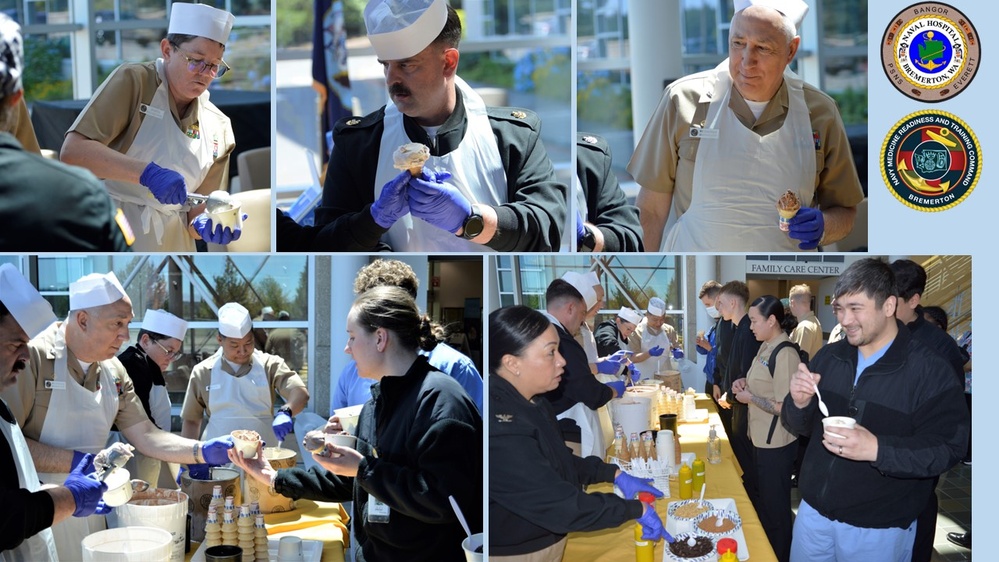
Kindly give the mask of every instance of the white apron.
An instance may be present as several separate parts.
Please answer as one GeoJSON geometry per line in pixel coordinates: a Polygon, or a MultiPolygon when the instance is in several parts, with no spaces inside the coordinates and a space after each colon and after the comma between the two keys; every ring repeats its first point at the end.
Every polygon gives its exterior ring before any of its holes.
{"type": "MultiPolygon", "coordinates": [[[[38,441],[53,447],[95,454],[104,448],[119,407],[117,389],[113,378],[110,360],[100,363],[100,389],[94,392],[87,390],[69,374],[63,327],[58,330],[55,346],[54,373],[48,410],[38,441]]],[[[52,530],[60,560],[78,560],[82,558],[81,541],[88,535],[106,528],[105,516],[93,515],[85,518],[70,517],[53,526],[52,530]]],[[[42,483],[62,485],[69,473],[39,473],[42,483]]]]}
{"type": "MultiPolygon", "coordinates": [[[[161,81],[150,104],[140,106],[140,110],[145,116],[126,155],[147,162],[152,162],[180,173],[184,178],[189,191],[195,191],[205,178],[214,162],[213,147],[219,140],[217,131],[211,130],[211,123],[202,117],[199,121],[200,138],[192,139],[180,130],[170,110],[169,91],[160,59],[155,62],[161,81]]],[[[126,217],[135,228],[136,240],[131,249],[138,252],[148,251],[195,252],[195,244],[188,232],[187,210],[178,205],[165,205],[156,200],[148,188],[138,184],[106,179],[104,183],[111,197],[122,209],[126,217]]],[[[193,102],[199,104],[199,116],[207,115],[202,106],[208,101],[209,94],[207,90],[193,102]]]]}
{"type": "Polygon", "coordinates": [[[762,137],[744,126],[729,107],[732,88],[727,59],[715,68],[715,85],[698,148],[693,173],[692,200],[689,208],[666,234],[660,251],[669,252],[730,251],[777,251],[800,252],[797,241],[779,229],[776,201],[788,189],[798,192],[805,206],[812,201],[815,189],[815,151],[810,119],[803,92],[802,81],[787,68],[784,73],[789,99],[788,112],[781,129],[762,137]],[[718,135],[704,133],[712,130],[718,135]]]}
{"type": "MultiPolygon", "coordinates": [[[[26,442],[22,432],[16,422],[8,423],[0,418],[0,430],[6,439],[15,463],[18,475],[19,487],[33,492],[38,491],[40,487],[39,479],[26,442]]],[[[0,552],[0,562],[30,562],[53,561],[58,560],[55,543],[51,529],[45,529],[26,539],[16,548],[6,551],[0,552]]],[[[7,407],[5,402],[2,407],[7,407]]]]}
{"type": "MultiPolygon", "coordinates": [[[[452,177],[446,182],[456,188],[472,203],[496,206],[506,202],[507,184],[504,168],[488,118],[484,101],[463,80],[455,76],[458,95],[462,95],[467,122],[465,135],[457,148],[444,156],[431,156],[425,166],[429,169],[451,172],[452,177]]],[[[388,240],[394,251],[432,251],[477,252],[491,251],[489,247],[471,242],[407,214],[394,223],[387,234],[388,240]]],[[[384,125],[374,186],[374,198],[378,198],[384,185],[401,172],[394,168],[391,156],[400,145],[412,142],[405,132],[403,117],[394,104],[390,103],[385,108],[384,125]]]]}
{"type": "Polygon", "coordinates": [[[278,442],[271,425],[273,420],[271,389],[264,369],[260,350],[255,350],[251,359],[251,369],[249,373],[241,377],[232,376],[222,370],[223,357],[220,349],[216,354],[216,361],[212,369],[210,384],[207,389],[208,393],[208,404],[211,414],[209,421],[202,435],[203,440],[227,435],[233,431],[242,429],[257,431],[269,446],[276,446],[278,442]]]}
{"type": "Polygon", "coordinates": [[[666,356],[670,353],[671,343],[664,328],[657,334],[652,334],[646,322],[645,328],[643,331],[641,341],[641,348],[642,352],[646,352],[657,346],[661,346],[664,350],[663,355],[658,357],[652,357],[640,363],[635,364],[641,373],[643,379],[648,378],[653,378],[658,371],[660,365],[667,369],[670,363],[666,356]]]}
{"type": "MultiPolygon", "coordinates": [[[[171,432],[171,407],[166,386],[153,384],[150,389],[149,400],[152,421],[159,427],[167,432],[171,432]]],[[[158,487],[159,477],[164,461],[140,454],[133,456],[136,460],[137,470],[134,477],[147,481],[154,487],[158,487]]],[[[175,475],[179,472],[180,465],[176,463],[164,463],[170,468],[170,472],[175,475]]]]}

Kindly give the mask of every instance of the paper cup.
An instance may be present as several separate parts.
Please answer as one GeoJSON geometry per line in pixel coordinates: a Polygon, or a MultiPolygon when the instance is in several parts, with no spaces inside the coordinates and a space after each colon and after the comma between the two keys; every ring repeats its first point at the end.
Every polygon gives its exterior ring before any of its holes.
{"type": "Polygon", "coordinates": [[[108,485],[108,490],[102,495],[106,505],[113,507],[124,505],[131,499],[133,491],[129,471],[123,468],[114,468],[104,481],[108,485]]]}
{"type": "Polygon", "coordinates": [[[277,558],[278,562],[302,562],[304,558],[302,548],[302,540],[298,537],[282,537],[279,541],[277,551],[277,558]]]}
{"type": "Polygon", "coordinates": [[[822,419],[824,431],[833,437],[840,438],[846,438],[841,435],[834,432],[838,428],[854,428],[856,424],[856,420],[846,416],[829,416],[822,419]]]}
{"type": "Polygon", "coordinates": [[[212,221],[213,225],[221,224],[231,230],[242,229],[242,222],[241,201],[234,199],[230,201],[230,205],[228,209],[207,213],[212,221]]]}
{"type": "Polygon", "coordinates": [[[469,536],[462,541],[461,545],[465,554],[466,562],[483,562],[483,557],[482,549],[483,543],[483,533],[477,533],[469,536]]]}
{"type": "Polygon", "coordinates": [[[257,444],[260,440],[260,435],[254,431],[246,430],[236,430],[231,433],[237,451],[242,452],[243,456],[248,459],[252,459],[256,458],[257,444]]]}
{"type": "Polygon", "coordinates": [[[355,436],[344,433],[336,434],[328,437],[328,441],[334,445],[345,448],[356,449],[356,443],[357,439],[355,436]]]}

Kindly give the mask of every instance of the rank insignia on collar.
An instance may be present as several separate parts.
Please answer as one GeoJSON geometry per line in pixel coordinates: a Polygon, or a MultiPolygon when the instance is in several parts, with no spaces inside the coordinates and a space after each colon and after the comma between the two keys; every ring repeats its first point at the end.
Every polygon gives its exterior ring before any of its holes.
{"type": "Polygon", "coordinates": [[[527,116],[525,112],[523,111],[516,110],[511,112],[511,116],[512,116],[518,119],[523,119],[527,116]]]}
{"type": "Polygon", "coordinates": [[[597,140],[595,136],[585,135],[587,136],[583,136],[581,140],[582,140],[587,143],[592,144],[597,144],[597,140]]]}
{"type": "Polygon", "coordinates": [[[196,123],[189,127],[185,133],[185,135],[192,139],[200,139],[200,130],[199,125],[196,123]]]}
{"type": "Polygon", "coordinates": [[[496,414],[496,418],[499,423],[512,423],[513,419],[513,414],[496,414]]]}
{"type": "Polygon", "coordinates": [[[345,122],[345,125],[350,126],[354,126],[360,123],[361,121],[360,119],[354,118],[345,122]]]}

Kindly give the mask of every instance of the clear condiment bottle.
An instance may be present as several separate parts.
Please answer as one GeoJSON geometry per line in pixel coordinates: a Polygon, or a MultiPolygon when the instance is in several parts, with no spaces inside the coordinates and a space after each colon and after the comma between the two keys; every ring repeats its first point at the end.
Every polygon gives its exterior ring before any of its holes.
{"type": "Polygon", "coordinates": [[[705,482],[705,465],[703,459],[696,457],[692,464],[692,490],[699,491],[705,482]]]}
{"type": "Polygon", "coordinates": [[[693,494],[692,470],[688,465],[684,464],[680,468],[678,477],[679,481],[679,499],[691,499],[693,494]]]}
{"type": "Polygon", "coordinates": [[[710,425],[707,447],[707,461],[712,464],[717,464],[721,462],[721,441],[717,434],[716,425],[710,425]]]}

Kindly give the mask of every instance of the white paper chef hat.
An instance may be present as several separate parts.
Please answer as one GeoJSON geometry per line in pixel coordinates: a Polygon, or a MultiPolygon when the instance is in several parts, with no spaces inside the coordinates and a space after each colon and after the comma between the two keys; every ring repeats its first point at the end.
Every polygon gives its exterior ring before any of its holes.
{"type": "Polygon", "coordinates": [[[372,0],[365,6],[364,17],[368,37],[379,59],[384,60],[396,60],[409,58],[417,54],[433,42],[444,28],[447,18],[447,6],[445,0],[372,0]]]}
{"type": "Polygon", "coordinates": [[[651,315],[656,316],[664,316],[666,309],[666,304],[660,297],[654,297],[649,300],[647,308],[647,312],[651,315]]]}
{"type": "Polygon", "coordinates": [[[164,310],[147,309],[142,320],[142,329],[159,334],[180,340],[184,340],[188,324],[186,321],[164,310]]]}
{"type": "Polygon", "coordinates": [[[113,271],[106,274],[95,273],[89,274],[70,284],[69,290],[70,310],[78,310],[110,304],[122,299],[127,295],[113,271]]]}
{"type": "Polygon", "coordinates": [[[241,338],[250,332],[252,326],[250,314],[246,308],[237,303],[227,303],[218,310],[219,326],[219,331],[222,336],[234,338],[241,338]]]}
{"type": "Polygon", "coordinates": [[[570,284],[580,292],[585,302],[587,309],[591,308],[596,302],[596,294],[586,275],[570,271],[562,275],[562,279],[570,284]]]}
{"type": "Polygon", "coordinates": [[[226,45],[234,22],[234,17],[231,13],[203,4],[198,4],[175,2],[172,5],[168,30],[168,34],[182,34],[203,37],[226,45]]]}
{"type": "Polygon", "coordinates": [[[636,311],[628,307],[621,307],[617,315],[617,316],[626,321],[635,324],[641,323],[642,318],[636,311]]]}
{"type": "Polygon", "coordinates": [[[809,8],[807,4],[801,0],[734,0],[734,8],[736,13],[750,6],[759,6],[768,7],[777,11],[788,18],[794,26],[796,30],[800,30],[801,24],[809,8]]]}
{"type": "Polygon", "coordinates": [[[270,306],[264,306],[261,310],[261,315],[273,314],[273,308],[270,306]]]}
{"type": "Polygon", "coordinates": [[[14,266],[8,263],[0,266],[0,300],[25,332],[32,339],[56,320],[51,306],[21,274],[14,266]]]}

